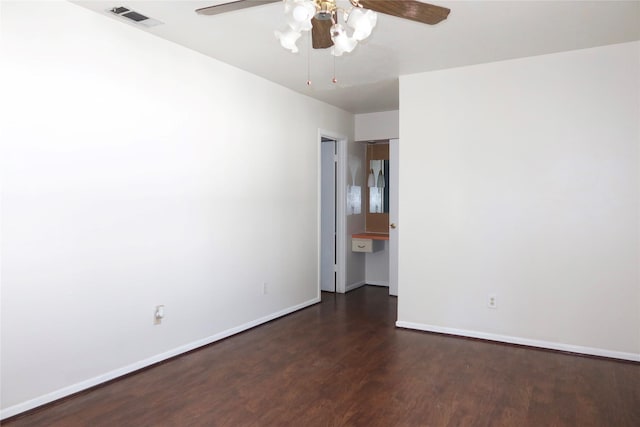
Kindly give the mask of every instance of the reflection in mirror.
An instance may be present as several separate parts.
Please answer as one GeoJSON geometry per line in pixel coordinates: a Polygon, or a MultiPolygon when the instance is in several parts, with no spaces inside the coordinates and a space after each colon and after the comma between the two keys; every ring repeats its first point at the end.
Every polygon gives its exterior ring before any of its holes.
{"type": "Polygon", "coordinates": [[[370,169],[368,177],[369,197],[369,213],[389,213],[389,184],[388,180],[389,172],[389,160],[370,160],[370,169]]]}
{"type": "Polygon", "coordinates": [[[356,215],[361,214],[361,207],[362,203],[361,192],[361,187],[353,185],[354,186],[348,186],[347,199],[347,215],[356,215]]]}
{"type": "Polygon", "coordinates": [[[361,158],[357,156],[349,156],[349,169],[351,177],[351,184],[347,186],[347,215],[357,215],[361,214],[362,198],[362,188],[357,181],[361,179],[359,172],[363,163],[361,158]]]}

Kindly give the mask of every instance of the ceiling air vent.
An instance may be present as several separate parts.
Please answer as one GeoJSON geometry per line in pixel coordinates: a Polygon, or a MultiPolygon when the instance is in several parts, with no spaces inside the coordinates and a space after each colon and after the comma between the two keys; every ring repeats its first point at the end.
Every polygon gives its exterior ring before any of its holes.
{"type": "Polygon", "coordinates": [[[151,18],[140,13],[129,9],[120,5],[119,7],[114,7],[108,10],[111,13],[129,21],[135,24],[140,25],[147,27],[151,27],[163,24],[161,21],[151,18]]]}

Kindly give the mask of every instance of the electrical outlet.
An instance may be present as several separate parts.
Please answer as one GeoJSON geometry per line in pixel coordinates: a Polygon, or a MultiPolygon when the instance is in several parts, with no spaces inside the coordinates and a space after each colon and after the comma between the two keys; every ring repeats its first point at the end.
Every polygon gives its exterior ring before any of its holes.
{"type": "Polygon", "coordinates": [[[492,309],[496,309],[497,307],[497,298],[495,294],[489,294],[487,300],[487,307],[492,309]]]}
{"type": "Polygon", "coordinates": [[[157,324],[161,324],[162,320],[164,317],[165,313],[164,309],[164,305],[159,305],[155,307],[154,318],[154,324],[159,325],[157,324]]]}

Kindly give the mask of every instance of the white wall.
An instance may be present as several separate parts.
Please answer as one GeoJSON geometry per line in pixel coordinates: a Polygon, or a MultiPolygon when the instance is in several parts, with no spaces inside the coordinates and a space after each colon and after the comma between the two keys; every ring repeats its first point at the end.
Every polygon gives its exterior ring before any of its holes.
{"type": "Polygon", "coordinates": [[[400,86],[400,175],[400,232],[399,325],[640,360],[640,158],[640,46],[638,42],[400,77],[400,86]],[[487,295],[496,294],[498,309],[487,309],[487,295]]]}
{"type": "Polygon", "coordinates": [[[389,241],[383,241],[383,248],[378,251],[364,254],[366,259],[366,266],[365,279],[367,284],[382,286],[389,286],[389,241]]]}
{"type": "Polygon", "coordinates": [[[361,141],[398,138],[399,134],[399,110],[389,111],[355,115],[355,141],[361,141]]]}
{"type": "Polygon", "coordinates": [[[1,20],[4,66],[2,80],[2,315],[2,418],[304,306],[318,301],[318,127],[352,137],[354,116],[136,29],[65,2],[2,2],[1,20]],[[166,305],[166,317],[162,325],[152,325],[155,305],[166,305]],[[268,294],[262,295],[263,283],[268,281],[268,294]]]}

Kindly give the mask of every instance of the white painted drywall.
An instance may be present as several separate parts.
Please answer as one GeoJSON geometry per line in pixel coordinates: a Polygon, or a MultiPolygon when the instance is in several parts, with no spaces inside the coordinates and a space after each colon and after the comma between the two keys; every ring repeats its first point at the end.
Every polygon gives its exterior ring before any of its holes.
{"type": "Polygon", "coordinates": [[[389,242],[384,240],[382,249],[375,252],[365,254],[366,258],[366,283],[368,284],[382,286],[389,286],[389,242]]]}
{"type": "Polygon", "coordinates": [[[318,300],[318,152],[318,128],[353,137],[352,115],[68,2],[2,2],[1,20],[3,65],[2,88],[2,334],[1,374],[2,416],[8,416],[122,373],[318,300]],[[154,306],[164,303],[166,316],[161,325],[153,325],[154,306]]]}
{"type": "Polygon", "coordinates": [[[400,267],[399,325],[517,338],[640,360],[640,44],[636,42],[400,77],[400,142],[400,267]],[[496,294],[498,309],[487,309],[487,295],[496,294]]]}
{"type": "Polygon", "coordinates": [[[399,110],[389,111],[355,115],[355,141],[363,141],[399,138],[399,110]]]}

